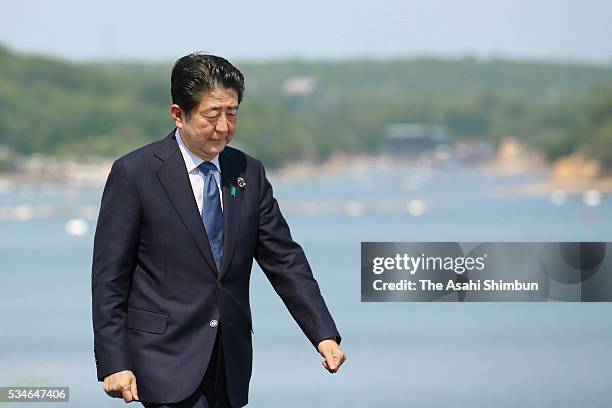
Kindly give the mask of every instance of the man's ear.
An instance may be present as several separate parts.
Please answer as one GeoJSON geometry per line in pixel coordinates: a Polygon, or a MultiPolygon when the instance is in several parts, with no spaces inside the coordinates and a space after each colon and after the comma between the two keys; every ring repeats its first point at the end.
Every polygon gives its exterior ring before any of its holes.
{"type": "Polygon", "coordinates": [[[172,119],[175,123],[175,126],[180,129],[183,129],[184,114],[181,108],[176,104],[172,104],[170,107],[170,112],[172,119]]]}

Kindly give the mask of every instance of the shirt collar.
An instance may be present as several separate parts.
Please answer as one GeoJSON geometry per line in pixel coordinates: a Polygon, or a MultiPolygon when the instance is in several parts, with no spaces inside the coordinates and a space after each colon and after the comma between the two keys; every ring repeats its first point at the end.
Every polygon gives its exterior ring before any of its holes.
{"type": "MultiPolygon", "coordinates": [[[[205,161],[193,153],[184,143],[180,135],[178,127],[175,132],[175,136],[180,150],[184,160],[188,173],[190,173],[196,169],[197,169],[199,165],[205,161]]],[[[216,155],[211,161],[217,168],[220,174],[221,171],[219,159],[219,155],[216,155]]]]}

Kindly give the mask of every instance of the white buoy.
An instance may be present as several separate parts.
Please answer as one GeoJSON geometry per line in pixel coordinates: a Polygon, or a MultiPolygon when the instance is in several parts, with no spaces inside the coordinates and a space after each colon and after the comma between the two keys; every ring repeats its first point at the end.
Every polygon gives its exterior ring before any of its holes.
{"type": "Polygon", "coordinates": [[[595,207],[601,204],[602,199],[602,195],[600,191],[598,190],[592,189],[594,190],[589,190],[584,193],[583,196],[583,203],[586,205],[590,207],[595,207]]]}
{"type": "Polygon", "coordinates": [[[70,235],[77,236],[81,236],[87,233],[89,229],[89,224],[84,220],[79,218],[75,218],[67,221],[65,226],[66,232],[70,235]]]}
{"type": "Polygon", "coordinates": [[[427,209],[427,206],[424,201],[418,199],[414,199],[414,200],[409,201],[406,205],[405,209],[407,213],[413,216],[419,216],[425,213],[427,209]]]}

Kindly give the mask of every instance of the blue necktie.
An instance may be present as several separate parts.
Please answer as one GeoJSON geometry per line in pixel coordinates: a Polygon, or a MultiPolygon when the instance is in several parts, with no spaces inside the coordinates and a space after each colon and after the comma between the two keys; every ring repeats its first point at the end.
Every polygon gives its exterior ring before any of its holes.
{"type": "Polygon", "coordinates": [[[198,166],[204,177],[203,205],[202,206],[202,217],[204,225],[209,241],[218,271],[220,272],[221,268],[221,262],[223,250],[223,218],[219,190],[213,173],[217,172],[217,167],[211,162],[205,161],[198,166]]]}

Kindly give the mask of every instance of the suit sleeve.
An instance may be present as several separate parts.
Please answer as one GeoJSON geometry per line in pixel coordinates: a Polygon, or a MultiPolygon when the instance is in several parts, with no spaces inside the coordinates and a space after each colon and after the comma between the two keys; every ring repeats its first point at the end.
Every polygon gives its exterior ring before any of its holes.
{"type": "Polygon", "coordinates": [[[261,268],[299,326],[316,349],[319,342],[325,339],[335,337],[338,344],[341,339],[332,317],[321,294],[306,257],[300,245],[293,240],[288,226],[273,195],[272,187],[266,177],[264,167],[259,162],[260,170],[260,217],[257,247],[255,258],[261,268]]]}
{"type": "Polygon", "coordinates": [[[126,342],[126,313],[131,277],[135,266],[139,239],[139,223],[140,205],[135,185],[120,160],[113,164],[104,189],[94,241],[92,269],[92,314],[94,334],[94,354],[96,362],[98,380],[102,382],[107,375],[124,370],[132,370],[126,342]]]}

